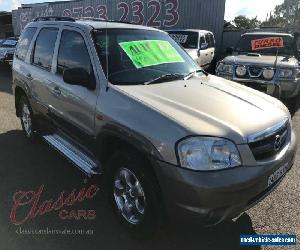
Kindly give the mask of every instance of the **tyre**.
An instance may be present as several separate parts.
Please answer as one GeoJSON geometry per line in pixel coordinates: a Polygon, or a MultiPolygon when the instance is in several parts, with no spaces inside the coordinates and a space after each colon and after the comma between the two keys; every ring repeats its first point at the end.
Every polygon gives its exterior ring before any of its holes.
{"type": "Polygon", "coordinates": [[[121,224],[136,238],[150,238],[159,227],[162,221],[162,211],[158,185],[153,173],[149,169],[145,160],[137,155],[137,153],[123,150],[111,157],[107,164],[107,189],[109,201],[113,209],[121,224]]]}
{"type": "Polygon", "coordinates": [[[28,100],[25,96],[23,96],[20,98],[19,105],[19,111],[22,128],[25,135],[27,139],[32,140],[33,140],[35,136],[34,123],[34,119],[32,110],[28,100]]]}

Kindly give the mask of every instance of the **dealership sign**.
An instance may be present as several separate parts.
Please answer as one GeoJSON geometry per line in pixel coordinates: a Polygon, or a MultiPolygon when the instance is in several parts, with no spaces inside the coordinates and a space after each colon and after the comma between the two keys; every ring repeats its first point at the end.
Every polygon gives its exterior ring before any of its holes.
{"type": "Polygon", "coordinates": [[[281,37],[269,37],[265,38],[253,40],[251,42],[252,49],[253,51],[258,50],[272,48],[283,48],[284,46],[283,38],[281,37]]]}
{"type": "Polygon", "coordinates": [[[163,28],[171,28],[176,26],[180,19],[179,4],[179,0],[163,0],[165,1],[151,0],[145,1],[139,0],[133,1],[115,0],[109,1],[100,0],[96,1],[80,1],[61,3],[55,3],[38,4],[33,7],[23,8],[13,11],[13,18],[18,30],[16,33],[24,28],[28,22],[32,21],[35,17],[52,16],[60,16],[78,18],[98,18],[106,20],[112,20],[124,22],[128,22],[140,25],[144,25],[152,27],[163,28]]]}

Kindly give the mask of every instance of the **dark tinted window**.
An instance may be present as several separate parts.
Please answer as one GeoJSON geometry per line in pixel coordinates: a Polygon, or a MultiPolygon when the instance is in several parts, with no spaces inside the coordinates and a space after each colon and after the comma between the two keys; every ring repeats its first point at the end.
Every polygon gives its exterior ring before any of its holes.
{"type": "Polygon", "coordinates": [[[215,48],[215,41],[214,36],[210,33],[209,32],[210,42],[209,47],[213,48],[214,46],[215,48]]]}
{"type": "Polygon", "coordinates": [[[54,28],[45,28],[40,31],[40,32],[37,38],[33,57],[33,63],[48,70],[52,69],[51,68],[54,50],[56,40],[58,31],[58,29],[54,28]]]}
{"type": "Polygon", "coordinates": [[[200,40],[200,48],[201,46],[201,45],[206,43],[205,38],[203,35],[201,35],[200,40]]]}
{"type": "Polygon", "coordinates": [[[208,46],[208,48],[212,48],[213,47],[213,43],[211,34],[209,33],[208,32],[205,36],[205,39],[208,46]]]}
{"type": "Polygon", "coordinates": [[[169,31],[170,36],[178,43],[182,45],[183,47],[188,49],[189,48],[194,49],[198,48],[198,38],[199,36],[197,32],[183,31],[169,31]]]}
{"type": "Polygon", "coordinates": [[[246,35],[242,36],[235,49],[236,52],[243,53],[256,53],[265,54],[276,55],[277,53],[277,48],[271,47],[273,48],[264,48],[253,50],[252,49],[252,42],[253,40],[269,38],[276,37],[281,37],[283,40],[283,48],[279,48],[278,50],[278,54],[281,55],[294,55],[296,47],[296,45],[293,38],[289,36],[275,35],[262,35],[259,34],[255,35],[246,35]]]}
{"type": "Polygon", "coordinates": [[[57,72],[58,74],[62,74],[65,69],[74,68],[82,68],[86,70],[90,74],[92,74],[92,68],[89,54],[83,37],[79,33],[74,31],[64,30],[62,34],[60,46],[59,50],[57,72]]]}
{"type": "Polygon", "coordinates": [[[16,57],[22,60],[25,60],[30,44],[37,29],[38,28],[29,28],[25,29],[20,38],[19,42],[17,46],[16,55],[16,57]]]}

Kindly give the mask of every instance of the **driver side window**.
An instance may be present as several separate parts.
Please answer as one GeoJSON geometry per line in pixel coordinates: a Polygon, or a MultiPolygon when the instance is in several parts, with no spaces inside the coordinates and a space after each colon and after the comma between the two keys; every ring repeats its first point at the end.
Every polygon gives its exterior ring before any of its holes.
{"type": "Polygon", "coordinates": [[[200,44],[199,48],[201,48],[201,45],[206,43],[204,35],[201,35],[200,40],[200,44]]]}
{"type": "Polygon", "coordinates": [[[69,30],[64,30],[62,33],[59,51],[57,65],[57,73],[62,75],[65,69],[77,68],[81,68],[85,70],[90,75],[94,74],[93,73],[92,67],[89,54],[83,37],[78,32],[69,30]]]}

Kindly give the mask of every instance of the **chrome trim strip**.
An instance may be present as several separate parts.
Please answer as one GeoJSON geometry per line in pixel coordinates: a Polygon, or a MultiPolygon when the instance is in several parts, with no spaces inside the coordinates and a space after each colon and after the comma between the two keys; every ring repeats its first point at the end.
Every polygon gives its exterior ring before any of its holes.
{"type": "Polygon", "coordinates": [[[273,135],[276,134],[277,131],[284,126],[289,122],[289,119],[286,117],[285,119],[271,127],[268,128],[264,130],[249,136],[248,137],[247,139],[248,143],[252,143],[257,141],[265,139],[265,138],[273,135]]]}
{"type": "Polygon", "coordinates": [[[67,158],[73,163],[82,171],[87,175],[90,176],[94,175],[99,174],[99,173],[93,170],[98,168],[98,166],[97,162],[92,159],[88,156],[79,150],[74,146],[70,143],[58,135],[54,134],[55,135],[51,135],[43,136],[43,139],[51,146],[58,151],[67,158]]]}

